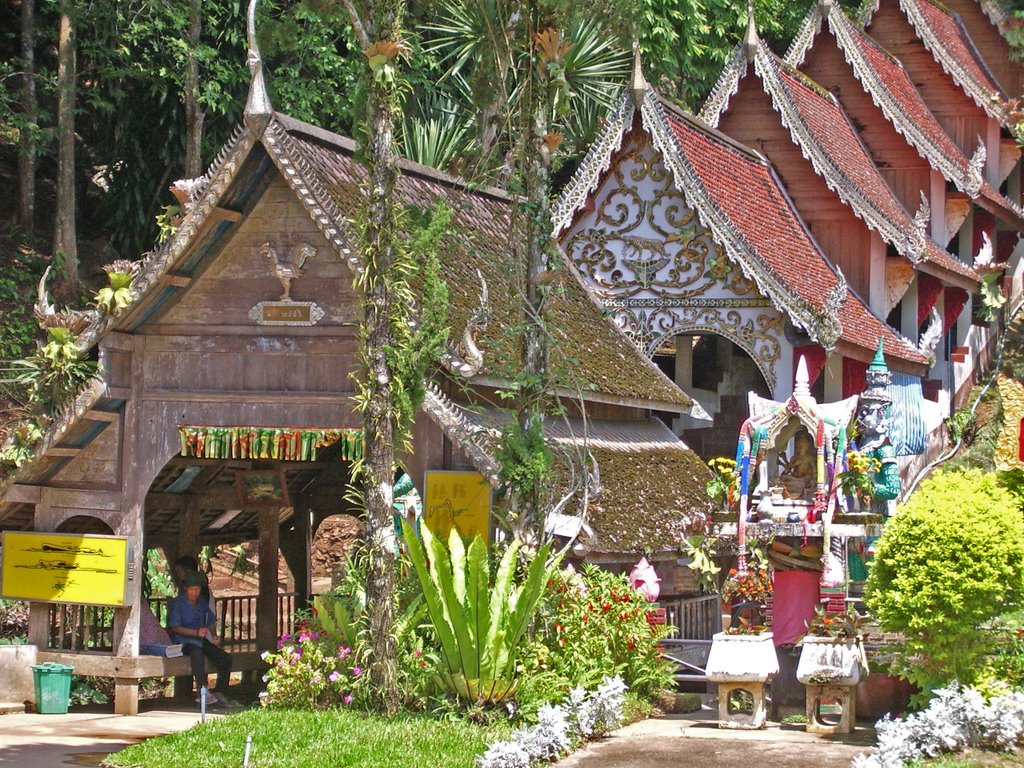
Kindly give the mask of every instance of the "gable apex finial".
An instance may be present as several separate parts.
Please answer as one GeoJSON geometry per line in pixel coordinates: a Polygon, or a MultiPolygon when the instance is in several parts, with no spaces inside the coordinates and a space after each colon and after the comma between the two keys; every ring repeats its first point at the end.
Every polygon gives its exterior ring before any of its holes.
{"type": "Polygon", "coordinates": [[[630,78],[629,85],[629,89],[633,99],[634,105],[638,108],[640,107],[649,90],[649,86],[643,74],[642,61],[638,42],[635,38],[632,45],[633,51],[633,67],[630,78]]]}
{"type": "Polygon", "coordinates": [[[251,75],[249,91],[244,113],[245,123],[258,132],[262,132],[272,114],[273,110],[265,84],[262,59],[258,48],[255,18],[257,0],[250,0],[247,13],[247,41],[248,45],[247,62],[251,75]]]}
{"type": "Polygon", "coordinates": [[[753,0],[748,0],[747,9],[747,28],[743,40],[743,45],[746,56],[748,60],[753,60],[760,45],[760,41],[756,25],[756,21],[753,0]]]}

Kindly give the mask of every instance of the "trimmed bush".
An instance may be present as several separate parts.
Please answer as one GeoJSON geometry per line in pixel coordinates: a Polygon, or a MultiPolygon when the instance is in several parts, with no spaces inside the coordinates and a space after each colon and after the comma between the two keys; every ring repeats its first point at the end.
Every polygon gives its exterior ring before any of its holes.
{"type": "Polygon", "coordinates": [[[999,485],[995,476],[975,469],[939,473],[928,479],[887,525],[878,543],[866,591],[866,604],[883,629],[905,635],[904,668],[897,671],[927,692],[955,680],[970,684],[982,667],[980,657],[990,649],[982,624],[1019,604],[1024,583],[1024,523],[1011,495],[999,485]]]}

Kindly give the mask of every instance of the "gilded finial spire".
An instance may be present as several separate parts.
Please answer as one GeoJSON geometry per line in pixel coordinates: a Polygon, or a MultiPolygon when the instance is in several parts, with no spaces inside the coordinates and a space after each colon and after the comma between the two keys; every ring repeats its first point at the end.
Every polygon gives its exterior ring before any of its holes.
{"type": "Polygon", "coordinates": [[[273,110],[265,84],[262,59],[257,44],[255,19],[257,0],[250,0],[247,13],[247,39],[248,45],[247,64],[251,73],[250,87],[244,113],[244,117],[247,125],[258,133],[262,132],[272,114],[273,110]]]}
{"type": "Polygon", "coordinates": [[[744,49],[748,60],[753,60],[760,45],[760,41],[756,25],[756,21],[753,0],[748,0],[747,11],[748,18],[747,25],[747,29],[743,39],[744,49]]]}
{"type": "Polygon", "coordinates": [[[632,45],[633,51],[633,67],[630,78],[629,87],[635,106],[639,108],[647,94],[649,86],[643,74],[641,55],[638,41],[634,40],[632,45]]]}

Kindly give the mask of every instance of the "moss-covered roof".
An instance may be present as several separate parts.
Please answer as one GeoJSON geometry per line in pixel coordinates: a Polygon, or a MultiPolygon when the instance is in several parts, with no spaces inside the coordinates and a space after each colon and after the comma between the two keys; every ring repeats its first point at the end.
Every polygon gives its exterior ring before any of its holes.
{"type": "MultiPolygon", "coordinates": [[[[510,236],[513,201],[499,192],[475,190],[434,170],[404,163],[398,186],[402,202],[425,211],[442,199],[455,213],[453,224],[457,234],[447,240],[451,250],[441,252],[444,275],[450,292],[450,325],[456,338],[480,301],[480,273],[488,283],[492,318],[476,340],[485,357],[482,375],[485,379],[510,380],[517,376],[519,334],[514,332],[521,320],[521,306],[510,236]]],[[[555,340],[549,365],[558,385],[570,390],[581,389],[592,397],[637,402],[668,410],[688,411],[695,403],[645,357],[608,318],[571,271],[559,269],[550,285],[551,297],[545,310],[549,328],[555,340]]],[[[278,118],[286,129],[294,151],[305,161],[305,173],[312,173],[345,216],[355,213],[365,172],[355,157],[351,142],[290,119],[278,118]]]]}

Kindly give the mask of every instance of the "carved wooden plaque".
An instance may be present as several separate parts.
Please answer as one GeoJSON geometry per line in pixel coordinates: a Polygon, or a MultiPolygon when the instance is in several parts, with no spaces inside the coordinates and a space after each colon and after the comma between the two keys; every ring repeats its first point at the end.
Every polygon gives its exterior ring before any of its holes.
{"type": "Polygon", "coordinates": [[[325,311],[313,302],[283,301],[263,301],[253,306],[249,313],[249,317],[259,325],[293,326],[312,326],[325,316],[325,311]]]}

